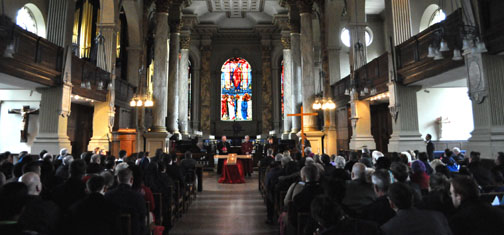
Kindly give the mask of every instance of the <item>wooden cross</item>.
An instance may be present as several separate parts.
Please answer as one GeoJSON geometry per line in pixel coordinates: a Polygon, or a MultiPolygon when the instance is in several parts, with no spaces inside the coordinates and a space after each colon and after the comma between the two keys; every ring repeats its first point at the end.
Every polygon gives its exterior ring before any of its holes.
{"type": "Polygon", "coordinates": [[[302,143],[301,148],[302,155],[304,158],[304,154],[305,140],[306,138],[304,134],[304,125],[303,116],[318,116],[318,113],[303,113],[303,106],[301,106],[300,113],[294,114],[287,114],[287,116],[292,117],[297,116],[301,117],[301,129],[300,127],[301,133],[301,139],[302,143]]]}
{"type": "Polygon", "coordinates": [[[30,109],[30,106],[23,106],[23,108],[21,109],[12,109],[8,111],[8,113],[13,114],[20,114],[22,117],[21,135],[20,142],[25,143],[27,142],[27,135],[29,119],[29,115],[32,114],[38,114],[39,110],[37,109],[30,109]]]}

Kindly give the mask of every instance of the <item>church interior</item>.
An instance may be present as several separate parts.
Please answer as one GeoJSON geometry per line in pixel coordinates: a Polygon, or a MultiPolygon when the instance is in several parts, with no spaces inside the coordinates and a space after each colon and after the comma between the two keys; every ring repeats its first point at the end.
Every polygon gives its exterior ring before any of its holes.
{"type": "Polygon", "coordinates": [[[496,0],[0,0],[0,234],[299,234],[496,234],[504,228],[504,94],[504,43],[504,1],[496,0]],[[415,221],[408,228],[401,220],[415,221]],[[433,220],[419,222],[420,217],[433,220]]]}

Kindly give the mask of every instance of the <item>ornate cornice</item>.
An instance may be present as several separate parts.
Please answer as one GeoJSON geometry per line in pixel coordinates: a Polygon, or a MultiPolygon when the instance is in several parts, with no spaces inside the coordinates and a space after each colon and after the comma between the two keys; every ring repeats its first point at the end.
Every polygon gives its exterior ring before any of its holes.
{"type": "Polygon", "coordinates": [[[183,30],[192,30],[194,27],[195,26],[199,24],[199,20],[197,16],[198,15],[190,14],[184,14],[182,17],[182,26],[183,30]]]}
{"type": "Polygon", "coordinates": [[[279,15],[274,15],[273,23],[279,28],[283,31],[289,29],[289,18],[287,14],[277,14],[279,15]]]}

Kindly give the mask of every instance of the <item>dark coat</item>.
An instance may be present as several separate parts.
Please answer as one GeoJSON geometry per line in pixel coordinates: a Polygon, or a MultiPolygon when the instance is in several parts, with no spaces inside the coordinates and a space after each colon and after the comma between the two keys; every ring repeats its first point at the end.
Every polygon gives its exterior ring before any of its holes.
{"type": "Polygon", "coordinates": [[[452,215],[455,209],[453,206],[450,195],[446,192],[445,192],[437,190],[436,191],[432,191],[423,197],[421,201],[417,206],[419,209],[432,210],[438,211],[444,214],[447,218],[452,215]]]}
{"type": "Polygon", "coordinates": [[[439,212],[435,211],[420,210],[412,208],[413,209],[399,210],[396,216],[389,220],[388,222],[381,226],[381,228],[385,235],[446,235],[451,235],[452,233],[448,224],[448,222],[445,216],[439,212]]]}
{"type": "Polygon", "coordinates": [[[342,203],[347,209],[348,207],[347,213],[354,216],[361,213],[363,208],[373,203],[376,199],[376,195],[372,185],[364,181],[360,180],[351,180],[346,182],[346,186],[345,195],[343,199],[342,203]]]}
{"type": "Polygon", "coordinates": [[[126,213],[131,215],[132,235],[144,235],[146,230],[145,225],[145,220],[147,213],[145,200],[141,194],[133,191],[129,185],[125,184],[119,184],[116,188],[106,193],[105,198],[114,205],[119,208],[120,213],[126,213]]]}
{"type": "Polygon", "coordinates": [[[489,169],[485,169],[479,162],[471,162],[468,167],[473,176],[477,183],[481,186],[494,185],[495,183],[490,170],[489,169]]]}
{"type": "Polygon", "coordinates": [[[227,142],[223,143],[222,141],[217,144],[217,149],[221,155],[228,154],[231,149],[230,149],[231,147],[229,143],[227,142]],[[226,147],[226,151],[223,151],[223,148],[226,147]]]}
{"type": "Polygon", "coordinates": [[[23,212],[18,221],[18,222],[24,229],[38,232],[41,234],[54,234],[57,228],[58,223],[61,215],[59,208],[56,204],[51,201],[42,200],[39,196],[29,196],[27,203],[23,212]]]}
{"type": "Polygon", "coordinates": [[[427,143],[426,148],[426,150],[429,160],[432,161],[434,157],[434,153],[435,149],[434,145],[430,139],[427,143]]]}
{"type": "Polygon", "coordinates": [[[57,203],[59,207],[63,210],[63,214],[67,211],[72,204],[82,199],[86,196],[86,190],[85,192],[86,187],[85,183],[79,178],[71,177],[66,181],[62,184],[56,187],[52,195],[53,201],[57,203]]]}
{"type": "Polygon", "coordinates": [[[390,206],[387,196],[381,196],[376,199],[373,203],[363,208],[362,219],[363,219],[376,222],[379,226],[383,225],[384,224],[396,215],[396,213],[390,206]]]}
{"type": "Polygon", "coordinates": [[[112,203],[106,200],[104,196],[98,193],[92,193],[82,200],[73,205],[70,209],[70,213],[67,234],[86,235],[102,235],[119,234],[119,208],[112,203]]]}
{"type": "Polygon", "coordinates": [[[504,230],[504,213],[502,209],[494,208],[481,202],[462,202],[462,203],[450,219],[449,223],[454,235],[494,235],[503,234],[504,230]]]}

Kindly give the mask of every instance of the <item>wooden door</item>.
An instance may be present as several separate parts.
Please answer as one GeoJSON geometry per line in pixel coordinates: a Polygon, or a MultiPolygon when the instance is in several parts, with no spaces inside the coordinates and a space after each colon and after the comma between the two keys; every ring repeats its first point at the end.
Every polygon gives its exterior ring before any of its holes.
{"type": "Polygon", "coordinates": [[[392,133],[392,121],[387,102],[382,104],[371,105],[371,132],[374,138],[376,145],[376,149],[384,153],[388,153],[388,145],[390,137],[392,133]]]}
{"type": "Polygon", "coordinates": [[[88,106],[74,103],[72,103],[71,108],[71,114],[68,121],[67,133],[70,139],[72,147],[72,155],[75,157],[79,157],[81,153],[87,151],[87,147],[92,136],[93,118],[94,109],[92,106],[88,106]]]}

